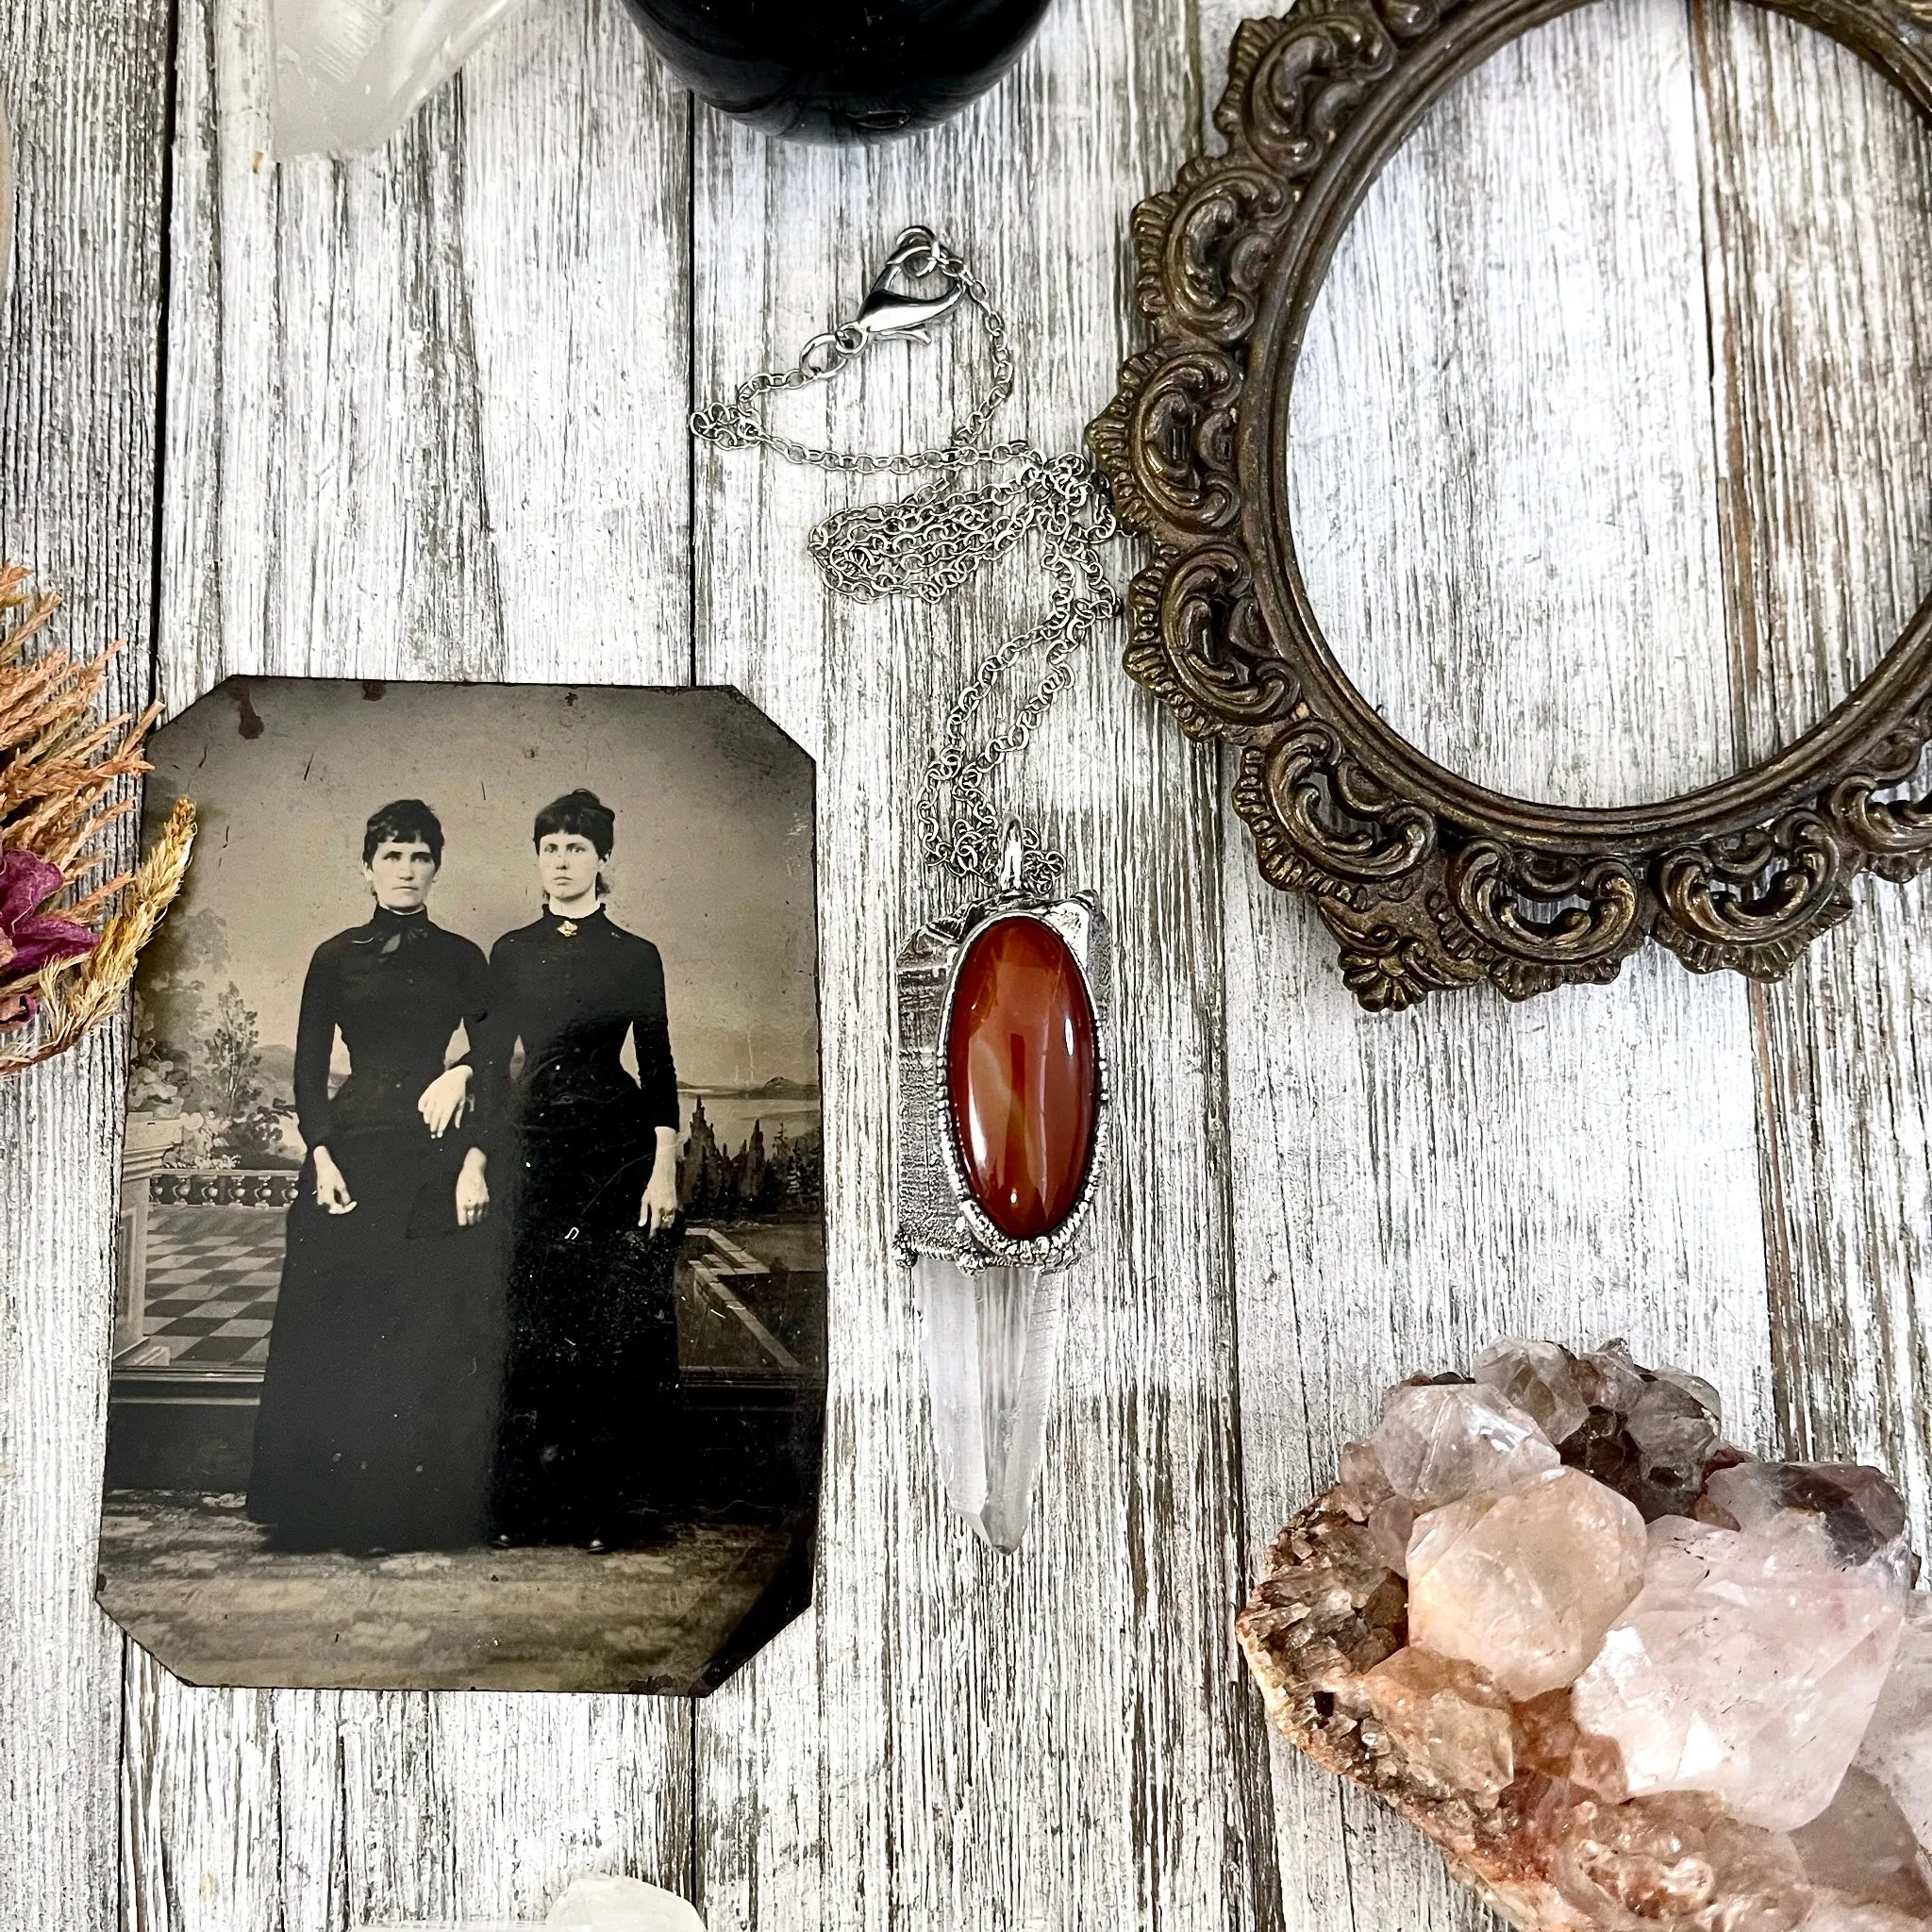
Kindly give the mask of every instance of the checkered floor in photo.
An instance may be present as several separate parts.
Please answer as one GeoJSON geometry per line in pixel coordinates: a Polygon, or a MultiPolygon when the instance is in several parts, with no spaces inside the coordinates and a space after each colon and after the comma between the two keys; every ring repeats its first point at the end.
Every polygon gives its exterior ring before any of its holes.
{"type": "Polygon", "coordinates": [[[260,1369],[266,1360],[283,1256],[284,1209],[223,1207],[157,1207],[149,1211],[144,1335],[167,1345],[171,1366],[260,1369]]]}
{"type": "MultiPolygon", "coordinates": [[[[260,1372],[266,1363],[282,1265],[285,1209],[220,1206],[156,1206],[149,1209],[144,1340],[164,1345],[168,1368],[260,1372]]],[[[772,1280],[765,1265],[717,1228],[693,1229],[678,1269],[680,1359],[684,1368],[725,1373],[753,1372],[796,1374],[800,1361],[781,1338],[786,1324],[761,1291],[772,1280]]],[[[822,1275],[800,1275],[795,1280],[813,1282],[822,1293],[822,1275]]]]}

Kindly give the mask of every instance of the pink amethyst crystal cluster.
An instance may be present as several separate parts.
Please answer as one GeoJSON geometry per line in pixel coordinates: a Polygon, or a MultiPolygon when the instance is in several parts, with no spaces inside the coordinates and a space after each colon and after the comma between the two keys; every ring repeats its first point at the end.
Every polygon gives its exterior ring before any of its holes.
{"type": "Polygon", "coordinates": [[[1932,1597],[1918,1593],[1901,1499],[1882,1474],[1857,1465],[1763,1463],[1723,1442],[1717,1392],[1692,1374],[1640,1368],[1620,1342],[1582,1355],[1547,1342],[1508,1341],[1480,1358],[1474,1376],[1410,1381],[1391,1391],[1372,1437],[1343,1450],[1341,1480],[1284,1528],[1237,1629],[1274,1724],[1321,1765],[1366,1785],[1437,1840],[1455,1874],[1516,1925],[1567,1932],[1894,1932],[1932,1925],[1932,1597]]]}

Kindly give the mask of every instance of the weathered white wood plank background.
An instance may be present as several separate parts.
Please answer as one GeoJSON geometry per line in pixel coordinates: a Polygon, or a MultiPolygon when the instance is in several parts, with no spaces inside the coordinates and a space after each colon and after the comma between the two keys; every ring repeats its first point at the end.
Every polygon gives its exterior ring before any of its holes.
{"type": "MultiPolygon", "coordinates": [[[[168,41],[164,0],[84,0],[70,8],[9,7],[0,13],[0,98],[14,134],[17,264],[0,318],[0,551],[30,558],[63,592],[79,637],[130,640],[112,682],[119,705],[146,699],[157,527],[157,395],[168,41]]],[[[94,1561],[88,1519],[97,1505],[110,1303],[108,1274],[118,1154],[117,1095],[125,1075],[122,1041],[109,1034],[0,1090],[0,1923],[22,1927],[107,1924],[115,1909],[117,1678],[124,1641],[92,1605],[94,1561]]]]}
{"type": "MultiPolygon", "coordinates": [[[[261,0],[47,8],[0,0],[0,99],[17,133],[21,261],[0,324],[0,544],[65,587],[82,634],[131,638],[122,689],[183,704],[229,671],[737,683],[818,757],[835,1356],[816,1608],[701,1707],[639,1700],[200,1691],[175,1684],[91,1607],[121,1046],[108,1038],[0,1095],[0,1926],[326,1932],[374,1920],[538,1912],[573,1869],[627,1870],[691,1891],[716,1932],[1135,1926],[1262,1932],[1421,1932],[1482,1921],[1409,1836],[1268,1741],[1226,1635],[1248,1564],[1403,1370],[1454,1364],[1506,1329],[1629,1340],[1715,1378],[1745,1440],[1890,1463],[1932,1527],[1923,1285],[1932,1284],[1932,953],[1923,889],[1882,889],[1773,991],[1641,960],[1616,986],[1511,1007],[1469,995],[1375,1022],[1354,1009],[1314,920],[1257,882],[1216,771],[1103,657],[1086,664],[1021,781],[1116,912],[1124,946],[1122,1132],[1099,1241],[1074,1289],[1050,1463],[1027,1548],[998,1563],[952,1525],[930,1477],[910,1304],[889,1260],[886,999],[895,940],[929,905],[908,828],[919,756],[974,641],[1028,607],[1024,575],[1004,570],[954,613],[829,603],[801,550],[808,525],[833,504],[889,491],[690,447],[688,401],[777,360],[855,301],[882,242],[916,218],[951,229],[1005,298],[1026,357],[1012,421],[1063,444],[1105,398],[1127,346],[1125,215],[1202,139],[1240,0],[1065,0],[1005,89],[918,142],[838,156],[766,144],[692,104],[659,74],[612,0],[541,0],[375,158],[272,163],[261,0]]],[[[1491,782],[1586,803],[1650,796],[1705,779],[1807,723],[1869,667],[1932,579],[1932,145],[1883,84],[1837,49],[1730,0],[1608,0],[1536,34],[1450,96],[1370,196],[1315,318],[1296,422],[1294,504],[1310,590],[1365,689],[1428,748],[1491,782]]],[[[958,334],[791,403],[793,428],[881,446],[929,435],[983,366],[958,334]]]]}

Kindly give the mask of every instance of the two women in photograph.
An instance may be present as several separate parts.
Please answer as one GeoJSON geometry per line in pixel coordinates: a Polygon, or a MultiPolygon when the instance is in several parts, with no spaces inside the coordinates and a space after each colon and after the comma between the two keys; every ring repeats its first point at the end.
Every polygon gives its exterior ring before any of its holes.
{"type": "Polygon", "coordinates": [[[543,913],[498,941],[487,963],[475,944],[430,923],[426,904],[443,851],[441,825],[421,801],[398,801],[371,817],[363,843],[373,917],[318,947],[305,986],[294,1074],[306,1162],[288,1223],[287,1253],[262,1396],[248,1510],[280,1547],[382,1550],[462,1547],[479,1541],[627,1545],[659,1535],[664,1418],[675,1388],[678,1102],[658,950],[612,924],[602,907],[615,819],[591,792],[578,791],[545,807],[533,828],[543,913]],[[331,1097],[328,1075],[339,1035],[351,1071],[331,1097]]]}

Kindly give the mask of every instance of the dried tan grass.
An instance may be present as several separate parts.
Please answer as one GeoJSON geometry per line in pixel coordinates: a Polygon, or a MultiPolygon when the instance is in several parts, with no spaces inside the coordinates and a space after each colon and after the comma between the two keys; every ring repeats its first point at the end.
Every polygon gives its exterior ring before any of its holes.
{"type": "Polygon", "coordinates": [[[159,841],[137,871],[89,883],[109,861],[100,843],[107,829],[135,807],[121,782],[150,769],[140,748],[158,714],[158,706],[101,720],[95,711],[117,644],[89,659],[58,645],[26,655],[58,608],[58,598],[32,591],[28,573],[19,565],[0,565],[0,851],[26,850],[61,870],[65,887],[42,911],[95,929],[98,942],[81,957],[52,962],[27,977],[8,979],[0,966],[0,1010],[15,996],[25,995],[38,1011],[18,1047],[0,1054],[0,1076],[63,1052],[117,1008],[131,978],[135,958],[178,891],[193,842],[195,818],[191,801],[176,803],[159,841]]]}
{"type": "Polygon", "coordinates": [[[40,1003],[39,1034],[32,1046],[17,1053],[0,1053],[0,1075],[20,1071],[65,1050],[117,1008],[131,980],[137,957],[178,891],[188,865],[197,827],[194,804],[184,798],[175,802],[159,838],[127,883],[125,905],[103,924],[97,946],[79,958],[49,966],[28,983],[40,1003]]]}

